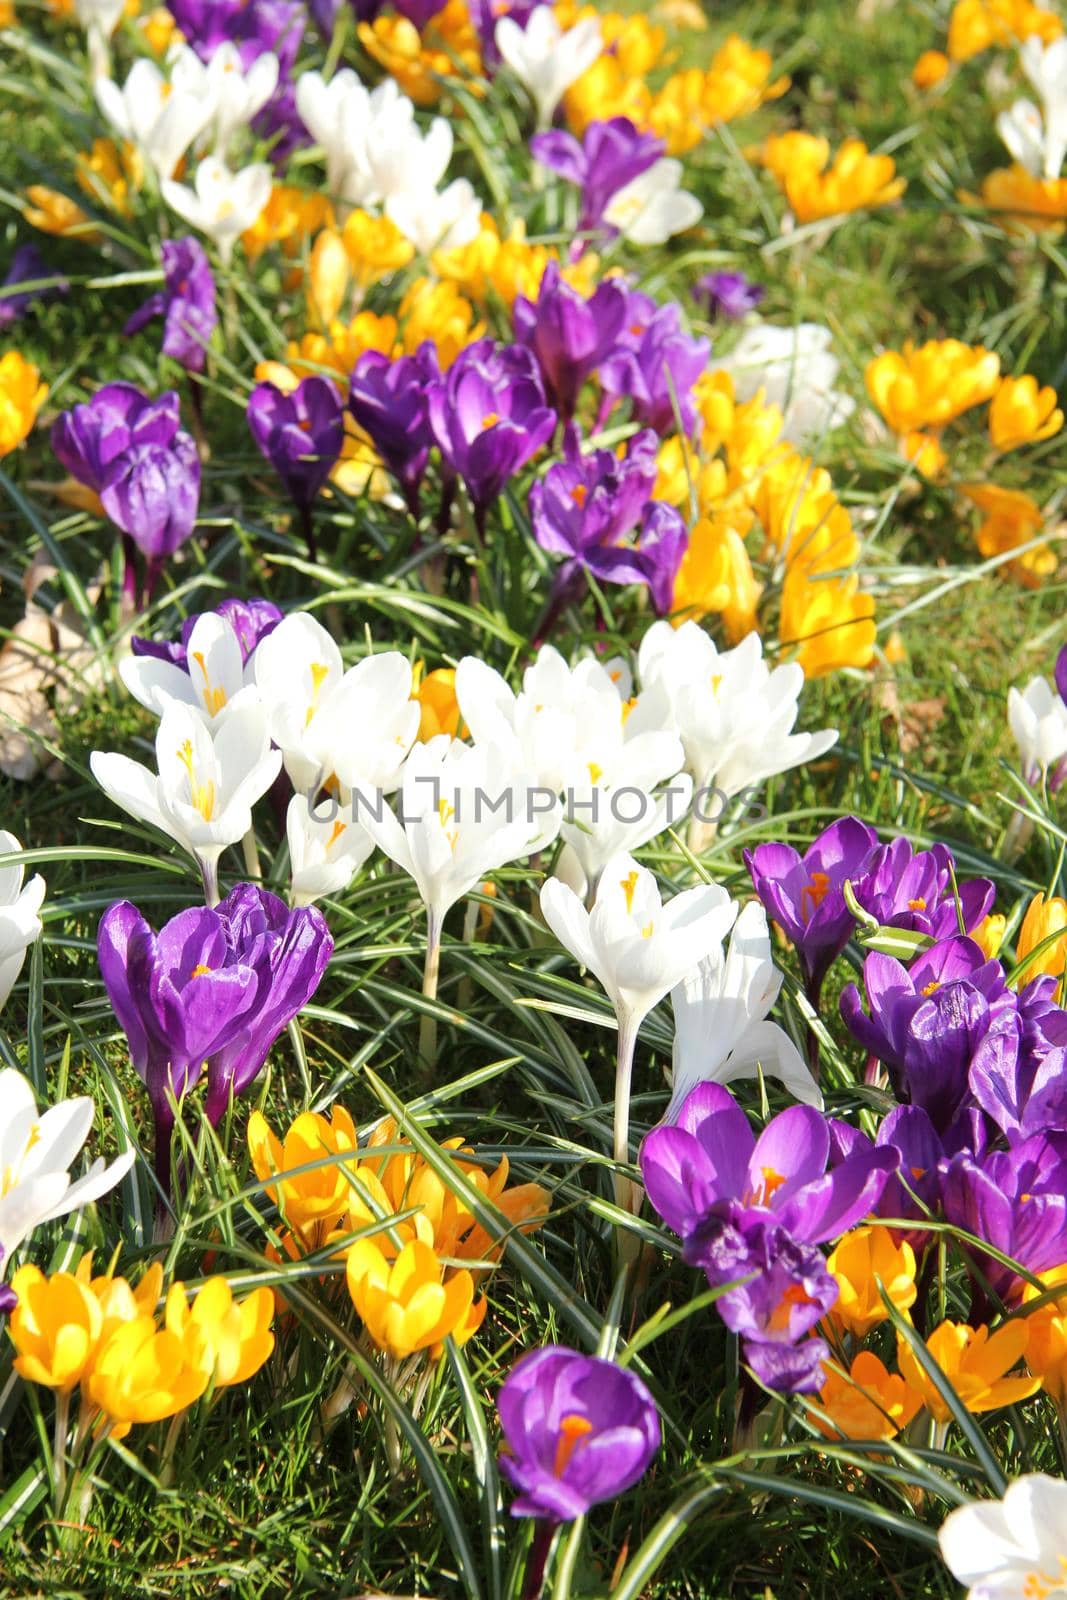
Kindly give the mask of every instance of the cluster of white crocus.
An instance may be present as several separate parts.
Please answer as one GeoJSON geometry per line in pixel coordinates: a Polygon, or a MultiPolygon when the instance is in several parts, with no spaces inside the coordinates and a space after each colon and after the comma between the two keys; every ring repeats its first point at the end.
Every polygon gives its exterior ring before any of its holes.
{"type": "Polygon", "coordinates": [[[1015,687],[1009,688],[1007,704],[1009,726],[1018,746],[1025,780],[1032,786],[1047,781],[1053,789],[1058,788],[1067,770],[1067,707],[1057,690],[1042,676],[1034,676],[1022,691],[1015,687]]]}
{"type": "Polygon", "coordinates": [[[22,847],[14,834],[6,830],[0,830],[0,1008],[4,1005],[21,971],[28,948],[42,933],[42,925],[39,915],[45,892],[45,880],[37,874],[24,886],[24,866],[20,863],[5,863],[3,858],[19,853],[22,847]]]}
{"type": "Polygon", "coordinates": [[[261,162],[232,171],[227,161],[235,137],[246,128],[276,90],[280,66],[275,55],[266,52],[244,69],[235,44],[223,42],[205,65],[191,48],[182,46],[168,56],[166,73],[147,57],[135,63],[121,89],[110,77],[100,77],[95,84],[96,101],[116,134],[134,145],[158,176],[164,200],[179,216],[212,239],[224,259],[228,259],[237,237],[254,222],[271,196],[271,167],[261,162]],[[174,181],[173,175],[179,161],[195,146],[203,153],[191,185],[174,181]]]}
{"type": "Polygon", "coordinates": [[[1040,108],[1028,99],[1019,99],[996,119],[998,132],[1013,158],[1036,178],[1053,179],[1060,175],[1067,149],[1067,38],[1059,37],[1044,45],[1036,35],[1021,44],[1019,54],[1024,70],[1041,102],[1040,108]]]}
{"type": "Polygon", "coordinates": [[[781,408],[784,420],[783,437],[797,445],[813,441],[845,422],[855,409],[854,399],[834,387],[841,365],[831,349],[832,336],[829,329],[816,323],[802,323],[790,328],[761,323],[746,329],[727,356],[712,362],[712,369],[727,371],[732,377],[737,398],[745,403],[762,389],[766,402],[781,408]]]}
{"type": "Polygon", "coordinates": [[[317,72],[306,72],[297,80],[296,97],[299,114],[326,158],[328,192],[335,203],[385,212],[420,252],[463,246],[478,235],[482,205],[470,182],[461,178],[441,187],[454,149],[452,127],[444,118],[435,118],[423,133],[416,122],[413,102],[401,93],[395,80],[389,77],[369,92],[351,69],[344,68],[327,81],[317,72]]]}
{"type": "Polygon", "coordinates": [[[133,1165],[136,1151],[131,1147],[108,1166],[99,1157],[79,1180],[72,1181],[68,1170],[87,1139],[94,1118],[94,1103],[88,1096],[65,1100],[39,1113],[32,1085],[15,1069],[0,1071],[0,1280],[4,1276],[13,1255],[37,1226],[83,1207],[110,1191],[133,1165]]]}
{"type": "Polygon", "coordinates": [[[674,158],[662,157],[643,173],[614,193],[603,212],[604,221],[634,245],[648,246],[663,244],[674,235],[693,227],[703,214],[703,207],[693,194],[681,188],[683,165],[674,158]]]}
{"type": "Polygon", "coordinates": [[[526,90],[535,106],[539,128],[547,128],[564,94],[598,59],[604,48],[599,19],[587,16],[568,29],[562,28],[550,6],[539,6],[529,16],[524,27],[506,15],[496,24],[495,41],[503,61],[526,90]]]}

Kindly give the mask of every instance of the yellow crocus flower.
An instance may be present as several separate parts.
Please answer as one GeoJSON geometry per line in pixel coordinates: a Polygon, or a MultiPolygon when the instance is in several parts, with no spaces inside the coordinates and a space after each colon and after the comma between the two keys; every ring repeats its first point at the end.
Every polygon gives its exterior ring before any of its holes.
{"type": "Polygon", "coordinates": [[[239,1301],[234,1301],[230,1285],[225,1278],[216,1276],[208,1280],[189,1304],[183,1283],[175,1282],[168,1293],[165,1311],[165,1328],[185,1345],[189,1346],[191,1334],[200,1334],[202,1341],[194,1343],[200,1358],[206,1365],[209,1379],[217,1389],[246,1381],[258,1371],[270,1356],[275,1342],[271,1326],[274,1314],[274,1298],[268,1287],[257,1288],[239,1301]]]}
{"type": "Polygon", "coordinates": [[[84,210],[69,196],[43,185],[35,184],[27,187],[23,215],[28,223],[40,231],[59,236],[74,235],[87,242],[99,242],[102,236],[99,230],[84,210]]]}
{"type": "Polygon", "coordinates": [[[19,1301],[9,1317],[8,1330],[17,1352],[14,1367],[25,1380],[69,1394],[78,1385],[99,1343],[104,1321],[100,1303],[90,1288],[74,1274],[59,1271],[46,1278],[35,1266],[25,1265],[14,1274],[11,1286],[19,1301]]]}
{"type": "MultiPolygon", "coordinates": [[[[991,484],[960,485],[961,491],[985,516],[974,535],[980,555],[987,559],[1009,552],[1030,542],[1045,522],[1044,513],[1026,492],[991,484]]],[[[1039,544],[1008,564],[1008,571],[1027,587],[1035,587],[1057,570],[1058,562],[1055,552],[1047,544],[1039,544]]]]}
{"type": "MultiPolygon", "coordinates": [[[[942,1322],[925,1341],[928,1352],[952,1385],[965,1408],[974,1414],[1012,1405],[1034,1394],[1041,1385],[1036,1377],[1008,1374],[1025,1353],[1028,1340],[1027,1325],[1022,1319],[1006,1322],[992,1334],[985,1324],[976,1329],[949,1321],[942,1322]]],[[[929,1413],[940,1423],[949,1422],[952,1414],[906,1340],[898,1336],[898,1365],[906,1384],[922,1396],[929,1413]]]]}
{"type": "MultiPolygon", "coordinates": [[[[1031,900],[1024,917],[1016,941],[1016,960],[1022,963],[1045,939],[1061,930],[1067,930],[1067,901],[1058,897],[1046,897],[1039,892],[1031,900]]],[[[1039,975],[1046,974],[1056,977],[1062,976],[1067,965],[1067,931],[1052,943],[1035,960],[1028,962],[1019,983],[1026,984],[1039,975]]]]}
{"type": "Polygon", "coordinates": [[[475,322],[474,308],[450,282],[438,282],[426,277],[420,277],[411,285],[400,304],[399,313],[404,351],[412,355],[426,339],[435,345],[442,370],[449,367],[463,348],[483,336],[485,329],[485,322],[475,322]]]}
{"type": "Polygon", "coordinates": [[[809,1415],[817,1428],[829,1439],[840,1435],[853,1439],[871,1440],[892,1438],[914,1418],[923,1405],[923,1396],[908,1386],[900,1375],[889,1372],[882,1361],[871,1351],[861,1351],[854,1359],[848,1374],[826,1362],[823,1367],[825,1381],[819,1395],[819,1407],[830,1419],[832,1427],[810,1410],[809,1415]]]}
{"type": "Polygon", "coordinates": [[[456,671],[450,668],[439,668],[420,678],[413,686],[413,697],[418,700],[421,708],[421,716],[418,739],[425,742],[443,733],[457,738],[460,722],[460,711],[455,689],[456,671]]]}
{"type": "Polygon", "coordinates": [[[993,398],[1000,376],[1000,357],[981,346],[970,346],[954,339],[928,341],[918,348],[909,340],[901,352],[885,351],[867,364],[865,379],[869,395],[889,426],[901,434],[933,426],[938,428],[973,407],[993,398]]]}
{"type": "Polygon", "coordinates": [[[414,247],[388,215],[374,216],[361,209],[355,209],[349,215],[340,234],[353,277],[363,290],[410,263],[414,256],[414,247]]]}
{"type": "Polygon", "coordinates": [[[279,1181],[267,1185],[267,1191],[289,1225],[301,1234],[311,1249],[324,1242],[326,1232],[340,1220],[348,1208],[351,1189],[350,1179],[358,1160],[358,1140],[356,1127],[348,1111],[334,1104],[328,1116],[307,1111],[296,1118],[280,1142],[258,1109],[249,1116],[247,1139],[253,1167],[260,1182],[276,1176],[279,1181]],[[295,1170],[332,1156],[337,1160],[304,1172],[295,1170]]]}
{"type": "Polygon", "coordinates": [[[473,1280],[469,1270],[458,1270],[445,1280],[446,1268],[431,1247],[420,1239],[408,1243],[391,1265],[375,1241],[359,1240],[347,1254],[346,1277],[351,1299],[375,1345],[395,1359],[403,1359],[419,1351],[428,1350],[432,1358],[438,1355],[448,1334],[462,1345],[475,1333],[485,1315],[486,1301],[474,1301],[473,1280]]]}
{"type": "Polygon", "coordinates": [[[143,1315],[119,1325],[97,1350],[87,1377],[87,1396],[110,1419],[114,1436],[122,1437],[134,1423],[151,1423],[175,1415],[195,1402],[206,1391],[214,1365],[200,1329],[188,1330],[185,1337],[179,1337],[168,1328],[159,1329],[153,1316],[143,1315]]]}
{"type": "Polygon", "coordinates": [[[9,454],[29,436],[48,392],[47,385],[41,382],[38,369],[15,350],[8,350],[0,359],[0,459],[9,454]]]}
{"type": "MultiPolygon", "coordinates": [[[[1038,1379],[1043,1390],[1062,1408],[1067,1400],[1067,1292],[1031,1312],[1026,1321],[1028,1336],[1026,1354],[1029,1371],[1038,1379]]],[[[1048,1290],[1063,1285],[1067,1291],[1067,1263],[1038,1275],[1042,1288],[1026,1283],[1023,1293],[1023,1305],[1030,1303],[1048,1290]]]]}
{"type": "Polygon", "coordinates": [[[1064,414],[1058,405],[1056,391],[1050,387],[1039,387],[1036,377],[1025,375],[1019,378],[1003,377],[991,402],[989,414],[989,432],[992,443],[998,450],[1007,451],[1052,437],[1063,427],[1064,414]]]}
{"type": "Polygon", "coordinates": [[[309,312],[312,318],[322,325],[327,325],[337,317],[348,289],[350,276],[349,258],[340,234],[335,228],[325,228],[317,235],[308,260],[306,292],[309,312]]]}
{"type": "Polygon", "coordinates": [[[838,1285],[839,1295],[828,1316],[835,1325],[861,1339],[889,1316],[878,1289],[880,1281],[893,1305],[903,1313],[915,1303],[917,1291],[915,1280],[916,1261],[912,1247],[905,1241],[898,1244],[888,1228],[877,1224],[858,1227],[844,1235],[828,1259],[827,1269],[838,1285]]]}
{"type": "Polygon", "coordinates": [[[845,666],[867,667],[873,658],[876,634],[873,597],[860,591],[858,574],[840,579],[821,577],[811,578],[800,563],[788,568],[783,585],[780,628],[782,645],[793,651],[808,678],[819,677],[845,666]]]}

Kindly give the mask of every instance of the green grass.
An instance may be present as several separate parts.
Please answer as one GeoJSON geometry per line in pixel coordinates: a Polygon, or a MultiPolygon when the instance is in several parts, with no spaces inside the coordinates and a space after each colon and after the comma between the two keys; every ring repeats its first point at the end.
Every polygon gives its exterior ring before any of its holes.
{"type": "MultiPolygon", "coordinates": [[[[814,1440],[795,1408],[769,1405],[750,1450],[734,1448],[737,1351],[707,1305],[642,1344],[663,1307],[685,1312],[700,1286],[697,1275],[654,1249],[631,1301],[614,1301],[609,1227],[611,1034],[552,1008],[604,1009],[600,996],[546,940],[534,921],[537,873],[505,871],[487,943],[461,944],[462,912],[449,920],[440,993],[441,1071],[432,1084],[417,1069],[423,920],[409,884],[377,860],[328,914],[338,953],[301,1025],[308,1080],[284,1037],[254,1093],[275,1128],[336,1097],[369,1127],[394,1095],[433,1137],[462,1133],[488,1163],[505,1151],[517,1179],[542,1181],[553,1193],[552,1220],[524,1249],[510,1249],[485,1285],[492,1306],[479,1336],[435,1371],[399,1471],[388,1465],[384,1400],[368,1367],[357,1399],[324,1436],[320,1409],[362,1344],[340,1278],[296,1284],[274,1356],[254,1382],[195,1412],[167,1453],[167,1427],[141,1428],[102,1455],[85,1525],[56,1526],[44,1488],[0,1509],[0,1596],[200,1596],[516,1595],[528,1530],[499,1511],[480,1449],[483,1428],[496,1448],[492,1398],[517,1351],[553,1339],[632,1355],[662,1404],[667,1445],[642,1488],[593,1513],[560,1596],[600,1597],[679,1503],[683,1534],[626,1594],[701,1600],[850,1596],[922,1600],[955,1592],[930,1543],[952,1485],[989,1492],[970,1443],[955,1429],[944,1455],[917,1443],[905,1465],[814,1440]]],[[[915,55],[944,39],[945,9],[899,3],[864,17],[834,0],[713,7],[712,39],[735,27],[793,73],[790,95],[704,144],[686,166],[708,214],[696,248],[658,256],[649,268],[659,296],[678,295],[708,260],[733,263],[767,283],[770,320],[814,318],[832,326],[848,390],[861,398],[863,366],[877,348],[940,334],[991,344],[1006,367],[1063,384],[1067,267],[1055,243],[1014,240],[970,218],[952,197],[1001,160],[979,62],[965,68],[944,97],[919,98],[907,80],[915,55]],[[769,224],[784,204],[739,152],[787,124],[891,144],[910,187],[902,209],[847,220],[825,239],[784,240],[769,224]]],[[[901,607],[905,663],[809,686],[803,721],[842,729],[833,755],[770,786],[770,818],[748,834],[725,832],[703,864],[735,893],[745,887],[740,848],[761,836],[805,841],[835,814],[854,809],[886,833],[953,843],[967,869],[996,877],[1002,909],[1058,878],[1058,840],[1042,831],[1019,862],[1002,859],[1015,762],[1004,712],[1007,685],[1049,668],[1063,636],[1063,582],[1028,591],[997,575],[978,576],[970,521],[949,492],[898,485],[899,467],[857,418],[819,453],[853,511],[878,513],[863,568],[878,596],[882,643],[901,607]]],[[[334,500],[322,517],[322,560],[305,562],[269,474],[247,440],[240,405],[257,357],[279,353],[296,311],[269,262],[242,289],[244,316],[208,393],[208,529],[170,569],[147,627],[163,634],[225,592],[270,594],[290,609],[313,606],[354,658],[386,642],[438,666],[473,650],[512,676],[523,658],[546,592],[521,494],[509,495],[485,552],[453,534],[443,596],[421,594],[408,519],[380,504],[334,500]],[[478,569],[481,609],[468,606],[472,569],[478,569]]],[[[91,749],[149,750],[154,725],[113,679],[60,718],[61,778],[0,783],[0,821],[47,857],[46,944],[0,1018],[0,1053],[56,1092],[92,1092],[101,1110],[93,1148],[150,1142],[150,1117],[96,972],[95,925],[106,904],[129,896],[155,924],[199,897],[193,868],[115,811],[87,776],[91,749]]],[[[155,354],[157,330],[124,341],[119,329],[147,291],[122,279],[148,265],[159,220],[146,213],[101,255],[70,242],[42,244],[73,290],[20,325],[13,340],[47,375],[50,414],[119,376],[154,388],[177,377],[155,354]]],[[[38,48],[15,47],[0,66],[0,147],[14,158],[0,185],[0,262],[18,236],[17,194],[34,180],[69,186],[72,154],[93,136],[75,35],[19,6],[38,48]]],[[[0,495],[0,626],[9,630],[22,613],[21,579],[47,531],[64,570],[38,597],[47,607],[103,575],[97,620],[109,649],[118,620],[108,535],[94,519],[62,509],[30,485],[58,475],[42,428],[2,469],[21,497],[0,495]]],[[[218,1145],[202,1144],[202,1169],[166,1259],[174,1277],[263,1271],[273,1215],[248,1168],[242,1105],[218,1145]]],[[[150,1259],[151,1179],[139,1166],[114,1203],[37,1236],[33,1257],[44,1265],[90,1244],[130,1275],[150,1259]]],[[[50,1431],[50,1396],[7,1383],[12,1350],[0,1347],[0,1492],[34,1478],[50,1431]]],[[[1051,1406],[1042,1399],[985,1427],[1004,1470],[1064,1470],[1051,1406]]],[[[634,1134],[660,1117],[671,1035],[657,1015],[639,1045],[634,1134]]],[[[648,619],[629,591],[613,591],[598,634],[591,611],[568,619],[563,646],[638,639],[648,619]]],[[[1002,480],[1026,486],[1057,515],[1067,459],[1060,439],[1007,460],[1002,480]]],[[[827,996],[832,1111],[862,1104],[862,1067],[827,996]]],[[[265,880],[285,886],[285,853],[268,806],[259,811],[265,880]]],[[[506,145],[503,101],[491,158],[527,205],[522,153],[506,145]]],[[[677,887],[692,877],[682,852],[667,840],[645,855],[677,887]]],[[[962,480],[983,467],[975,428],[955,462],[962,480]]],[[[787,994],[782,1017],[801,1035],[800,1011],[787,994]]],[[[223,882],[241,873],[230,851],[223,882]]]]}

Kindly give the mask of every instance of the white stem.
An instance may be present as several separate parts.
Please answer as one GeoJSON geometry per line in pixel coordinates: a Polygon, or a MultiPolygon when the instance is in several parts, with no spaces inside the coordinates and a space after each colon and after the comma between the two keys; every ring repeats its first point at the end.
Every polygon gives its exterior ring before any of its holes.
{"type": "Polygon", "coordinates": [[[260,882],[262,878],[262,874],[256,841],[254,827],[248,830],[241,840],[243,857],[246,874],[251,881],[260,882]]]}
{"type": "MultiPolygon", "coordinates": [[[[422,991],[423,997],[436,1001],[439,979],[441,939],[441,917],[432,907],[427,909],[427,943],[422,991]]],[[[425,1012],[421,1018],[419,1040],[419,1054],[426,1068],[432,1072],[436,1064],[437,1046],[437,1018],[425,1012]]]]}
{"type": "Polygon", "coordinates": [[[209,859],[204,856],[198,856],[198,862],[201,870],[206,904],[210,909],[218,905],[220,899],[218,883],[218,860],[216,855],[209,859]]]}
{"type": "MultiPolygon", "coordinates": [[[[613,1154],[616,1167],[614,1178],[615,1205],[622,1210],[631,1211],[635,1210],[635,1186],[622,1169],[629,1165],[629,1121],[632,1073],[637,1034],[637,1019],[629,1015],[619,1019],[615,1089],[613,1154]]],[[[622,1264],[627,1265],[635,1258],[637,1241],[631,1234],[620,1232],[618,1238],[619,1257],[622,1264]]]]}

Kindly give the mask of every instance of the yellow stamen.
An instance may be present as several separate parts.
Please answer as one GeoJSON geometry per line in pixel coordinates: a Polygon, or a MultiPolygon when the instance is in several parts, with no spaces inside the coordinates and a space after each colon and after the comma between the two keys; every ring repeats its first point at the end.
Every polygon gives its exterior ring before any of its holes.
{"type": "Polygon", "coordinates": [[[197,782],[194,770],[194,755],[192,741],[186,740],[176,752],[177,758],[187,771],[190,789],[190,803],[200,814],[205,821],[211,821],[215,807],[216,791],[214,782],[210,780],[203,784],[197,782]]]}
{"type": "Polygon", "coordinates": [[[925,898],[919,897],[920,898],[910,899],[907,903],[910,909],[914,911],[925,911],[927,907],[927,903],[925,898]]]}
{"type": "Polygon", "coordinates": [[[632,913],[633,905],[633,899],[639,877],[639,872],[635,869],[624,879],[620,881],[620,886],[623,890],[626,903],[626,909],[628,914],[632,913]]]}
{"type": "Polygon", "coordinates": [[[572,500],[579,508],[584,508],[588,493],[586,485],[582,484],[577,484],[570,492],[572,500]]]}
{"type": "Polygon", "coordinates": [[[312,681],[312,692],[305,719],[305,727],[309,725],[317,709],[323,683],[328,675],[330,669],[326,663],[314,662],[310,666],[310,673],[312,681]]]}
{"type": "Polygon", "coordinates": [[[330,849],[346,830],[346,825],[340,821],[335,821],[326,849],[330,849]]]}
{"type": "Polygon", "coordinates": [[[212,970],[207,964],[199,963],[193,969],[190,976],[192,980],[210,974],[212,970]]]}
{"type": "Polygon", "coordinates": [[[928,996],[937,990],[941,986],[937,980],[932,980],[922,988],[920,992],[924,997],[928,996]]]}
{"type": "Polygon", "coordinates": [[[809,884],[801,891],[801,915],[807,919],[822,902],[830,887],[829,874],[816,870],[812,874],[809,884]]]}
{"type": "Polygon", "coordinates": [[[813,1300],[800,1285],[791,1285],[783,1295],[769,1322],[769,1330],[776,1332],[781,1331],[788,1326],[790,1309],[794,1306],[801,1306],[813,1304],[813,1300]]]}
{"type": "Polygon", "coordinates": [[[484,416],[482,420],[482,431],[485,431],[495,426],[500,420],[499,414],[491,411],[484,416]]]}
{"type": "Polygon", "coordinates": [[[204,699],[209,715],[216,716],[226,704],[228,699],[225,689],[213,686],[207,668],[203,652],[192,652],[192,658],[199,667],[204,680],[204,699]]]}
{"type": "Polygon", "coordinates": [[[591,783],[597,783],[603,775],[603,769],[595,762],[591,762],[587,764],[591,783]]]}

